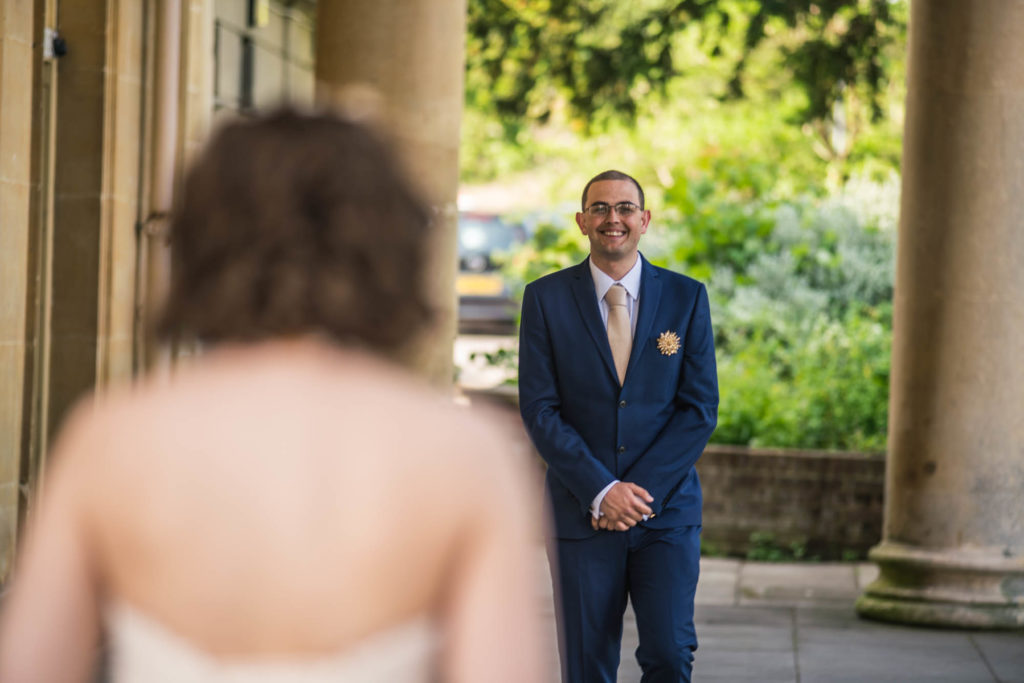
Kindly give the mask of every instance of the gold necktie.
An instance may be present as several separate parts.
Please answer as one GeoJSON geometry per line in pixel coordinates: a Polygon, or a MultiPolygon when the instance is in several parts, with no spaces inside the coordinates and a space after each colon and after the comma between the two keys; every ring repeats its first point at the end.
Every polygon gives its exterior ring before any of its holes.
{"type": "Polygon", "coordinates": [[[605,298],[608,308],[607,332],[615,366],[620,384],[623,384],[632,344],[632,335],[629,312],[627,305],[627,293],[622,285],[616,284],[607,291],[605,298]]]}

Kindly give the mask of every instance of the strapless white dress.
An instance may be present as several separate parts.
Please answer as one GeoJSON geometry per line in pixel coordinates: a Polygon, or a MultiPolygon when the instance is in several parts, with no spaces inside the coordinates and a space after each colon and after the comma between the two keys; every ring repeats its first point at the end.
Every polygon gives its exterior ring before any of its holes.
{"type": "Polygon", "coordinates": [[[438,679],[435,672],[439,640],[436,625],[427,618],[407,622],[370,636],[342,652],[314,657],[221,658],[210,655],[138,610],[128,605],[120,604],[107,608],[105,617],[111,653],[110,668],[110,683],[333,683],[338,681],[376,683],[427,683],[438,679]]]}

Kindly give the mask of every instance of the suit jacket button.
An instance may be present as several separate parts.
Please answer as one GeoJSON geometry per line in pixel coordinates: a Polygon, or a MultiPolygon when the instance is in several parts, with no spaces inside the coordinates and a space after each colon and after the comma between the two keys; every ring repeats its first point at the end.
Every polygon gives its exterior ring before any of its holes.
{"type": "Polygon", "coordinates": [[[620,445],[618,449],[619,454],[620,453],[624,453],[626,451],[626,447],[624,445],[620,445]]]}
{"type": "Polygon", "coordinates": [[[622,400],[621,402],[620,400],[619,407],[621,408],[625,408],[627,404],[628,403],[624,400],[622,400]]]}

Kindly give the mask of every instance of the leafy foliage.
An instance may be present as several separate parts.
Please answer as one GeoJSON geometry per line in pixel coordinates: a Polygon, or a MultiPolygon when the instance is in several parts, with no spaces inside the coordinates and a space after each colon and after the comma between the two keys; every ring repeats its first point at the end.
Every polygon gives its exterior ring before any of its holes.
{"type": "Polygon", "coordinates": [[[655,217],[641,247],[650,260],[706,282],[712,299],[722,401],[716,442],[769,446],[874,450],[883,448],[886,436],[893,259],[900,147],[907,2],[893,0],[470,0],[462,164],[463,181],[499,181],[514,194],[521,191],[515,179],[526,177],[562,202],[556,219],[544,219],[525,248],[509,257],[505,270],[517,286],[583,259],[587,243],[571,220],[580,189],[589,177],[609,167],[628,171],[642,182],[655,217]]]}
{"type": "Polygon", "coordinates": [[[906,26],[905,16],[888,0],[768,0],[761,3],[751,19],[746,32],[744,58],[738,67],[733,92],[739,95],[742,91],[741,79],[746,58],[757,45],[774,33],[773,29],[780,23],[800,38],[782,46],[783,61],[806,94],[808,103],[802,113],[805,120],[828,119],[847,87],[862,87],[866,92],[875,122],[883,117],[880,95],[885,86],[886,72],[884,65],[886,49],[906,26]]]}
{"type": "Polygon", "coordinates": [[[887,310],[877,314],[879,319],[851,315],[839,322],[820,317],[793,330],[804,333],[794,337],[782,337],[762,327],[751,330],[751,334],[719,353],[719,378],[721,397],[719,425],[713,438],[719,443],[864,451],[884,451],[887,425],[890,331],[887,310]]]}
{"type": "Polygon", "coordinates": [[[699,26],[703,50],[713,58],[729,54],[732,63],[726,96],[743,96],[750,58],[764,42],[778,48],[783,66],[807,96],[800,114],[803,121],[829,119],[848,87],[863,90],[877,122],[883,115],[880,96],[886,85],[886,51],[905,28],[905,12],[888,0],[635,0],[626,3],[609,0],[469,0],[467,37],[467,93],[470,106],[493,110],[512,133],[516,123],[527,119],[543,122],[564,106],[572,117],[585,122],[612,115],[635,117],[638,99],[651,92],[666,94],[668,84],[690,65],[676,38],[692,26],[699,26]]]}
{"type": "Polygon", "coordinates": [[[720,197],[707,200],[711,212],[691,211],[676,229],[677,242],[667,255],[666,264],[705,279],[712,297],[721,392],[720,421],[713,440],[722,443],[879,451],[885,447],[891,339],[891,306],[895,242],[896,185],[894,179],[883,185],[858,181],[849,184],[842,193],[822,199],[736,201],[720,197]]]}
{"type": "Polygon", "coordinates": [[[617,3],[606,0],[470,0],[468,13],[467,88],[473,105],[491,107],[501,118],[512,121],[529,118],[544,122],[556,107],[566,105],[580,118],[589,118],[594,112],[594,102],[601,103],[616,114],[635,115],[638,86],[662,88],[677,72],[672,53],[673,39],[686,23],[707,13],[707,3],[695,1],[617,3]]]}
{"type": "MultiPolygon", "coordinates": [[[[892,294],[896,199],[895,178],[882,185],[857,180],[832,197],[783,200],[760,197],[735,197],[718,189],[725,183],[708,177],[694,179],[666,197],[679,202],[679,220],[666,228],[662,241],[646,244],[645,252],[654,262],[705,280],[711,296],[721,399],[715,442],[761,446],[877,451],[885,448],[890,363],[892,294]]],[[[538,228],[528,246],[511,257],[505,271],[520,287],[542,275],[579,262],[586,254],[583,240],[574,229],[545,225],[538,228]]]]}
{"type": "Polygon", "coordinates": [[[777,541],[771,532],[753,532],[750,536],[746,559],[761,562],[789,562],[805,560],[815,562],[821,559],[817,556],[807,557],[807,549],[805,543],[800,541],[794,541],[787,545],[783,545],[777,541]]]}
{"type": "Polygon", "coordinates": [[[463,119],[462,176],[465,182],[496,180],[514,184],[517,173],[545,180],[552,197],[572,196],[589,177],[606,168],[626,168],[649,188],[653,200],[678,181],[677,167],[698,168],[724,164],[785,196],[836,188],[858,173],[882,178],[900,163],[906,0],[884,0],[884,12],[865,0],[816,5],[804,2],[761,3],[744,0],[634,1],[588,0],[570,3],[538,0],[471,0],[467,46],[466,105],[463,119]],[[796,74],[808,53],[801,48],[816,36],[840,55],[847,55],[854,19],[877,15],[870,67],[863,56],[830,66],[809,61],[830,76],[817,75],[813,89],[796,74]],[[634,24],[652,33],[642,45],[623,46],[634,24]],[[660,62],[663,54],[671,58],[671,68],[660,62]],[[882,77],[866,79],[879,66],[882,77]],[[675,12],[662,22],[657,12],[675,12]]]}

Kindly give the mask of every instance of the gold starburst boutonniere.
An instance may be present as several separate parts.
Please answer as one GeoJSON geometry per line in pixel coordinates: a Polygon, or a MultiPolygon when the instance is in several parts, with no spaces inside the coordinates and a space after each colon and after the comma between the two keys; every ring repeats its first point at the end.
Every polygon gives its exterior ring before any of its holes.
{"type": "Polygon", "coordinates": [[[680,338],[674,331],[665,331],[657,338],[657,347],[662,354],[668,356],[674,355],[680,348],[680,338]]]}

